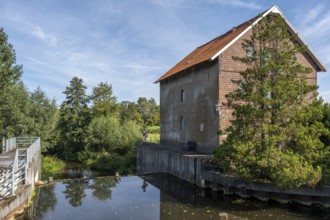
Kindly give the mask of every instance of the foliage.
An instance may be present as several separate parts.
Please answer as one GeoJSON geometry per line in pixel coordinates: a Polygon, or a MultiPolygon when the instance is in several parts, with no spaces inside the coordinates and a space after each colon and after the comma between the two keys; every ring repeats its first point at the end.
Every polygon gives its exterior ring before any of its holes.
{"type": "Polygon", "coordinates": [[[144,125],[149,126],[159,125],[160,121],[160,114],[159,107],[156,103],[154,99],[152,98],[149,100],[148,100],[144,97],[139,97],[138,102],[137,100],[138,110],[142,118],[142,121],[144,125]]]}
{"type": "Polygon", "coordinates": [[[288,32],[283,18],[276,14],[270,14],[253,27],[253,32],[250,39],[245,40],[242,46],[247,52],[247,57],[233,57],[237,62],[241,62],[247,66],[246,70],[240,73],[241,79],[233,81],[239,87],[227,96],[229,107],[234,109],[234,119],[231,126],[228,130],[227,140],[217,149],[216,155],[223,166],[234,169],[243,178],[252,181],[262,178],[266,178],[272,181],[281,188],[304,185],[315,186],[320,180],[322,176],[322,162],[328,150],[319,139],[321,135],[327,133],[320,121],[322,116],[322,101],[315,99],[317,86],[307,83],[306,77],[312,70],[296,62],[296,54],[301,52],[305,49],[294,43],[295,36],[291,36],[288,32]],[[253,47],[253,53],[250,52],[253,47]]]}
{"type": "Polygon", "coordinates": [[[120,103],[119,108],[119,114],[120,122],[123,123],[127,121],[133,121],[137,123],[137,124],[141,124],[142,122],[142,117],[139,111],[139,108],[137,104],[133,102],[125,101],[124,101],[120,103]]]}
{"type": "Polygon", "coordinates": [[[140,127],[133,122],[129,121],[120,126],[119,119],[112,117],[100,117],[98,118],[94,118],[90,124],[87,131],[88,137],[87,136],[88,149],[98,152],[104,152],[102,151],[111,152],[115,152],[120,154],[124,154],[128,152],[141,140],[140,127]]]}
{"type": "Polygon", "coordinates": [[[135,151],[131,151],[133,152],[130,152],[125,155],[120,155],[116,153],[106,153],[108,152],[99,153],[97,157],[88,161],[88,165],[93,169],[100,170],[106,170],[112,173],[118,172],[125,175],[126,174],[134,174],[136,170],[135,166],[136,162],[135,151]]]}
{"type": "Polygon", "coordinates": [[[57,117],[57,107],[54,100],[48,99],[43,91],[39,88],[31,94],[22,82],[19,82],[8,87],[7,90],[6,95],[0,97],[1,104],[0,109],[0,119],[1,123],[0,132],[0,136],[10,138],[8,137],[21,136],[39,136],[42,140],[42,152],[46,151],[53,144],[57,117]]]}
{"type": "Polygon", "coordinates": [[[324,135],[321,136],[321,141],[323,142],[325,146],[330,146],[330,104],[326,103],[323,106],[323,116],[322,121],[325,127],[328,131],[328,133],[324,135]]]}
{"type": "Polygon", "coordinates": [[[117,114],[118,112],[117,98],[114,95],[113,97],[112,86],[107,83],[105,83],[101,82],[98,86],[93,88],[93,93],[90,99],[93,103],[92,109],[91,110],[93,117],[106,116],[113,116],[117,114]]]}
{"type": "Polygon", "coordinates": [[[83,80],[77,77],[73,77],[70,82],[70,86],[66,87],[64,94],[66,95],[66,99],[62,103],[60,107],[60,115],[59,120],[58,127],[60,134],[60,141],[58,145],[57,153],[64,159],[73,161],[77,160],[77,153],[83,150],[84,143],[85,139],[85,133],[89,124],[90,120],[90,113],[88,107],[88,98],[85,92],[87,87],[83,84],[83,80]]]}
{"type": "Polygon", "coordinates": [[[32,105],[29,116],[33,118],[31,125],[32,129],[29,135],[41,137],[42,143],[42,152],[48,152],[53,149],[56,144],[58,132],[56,128],[58,119],[58,112],[56,103],[54,99],[52,100],[47,97],[44,91],[43,91],[38,87],[35,91],[30,94],[30,98],[32,103],[32,105]]]}
{"type": "Polygon", "coordinates": [[[46,157],[42,157],[41,167],[41,171],[42,175],[43,178],[48,177],[54,174],[63,170],[65,166],[65,163],[61,160],[54,156],[44,156],[46,157]]]}
{"type": "Polygon", "coordinates": [[[154,143],[159,144],[160,142],[160,126],[152,126],[147,128],[147,132],[148,136],[146,141],[150,143],[154,143]]]}
{"type": "Polygon", "coordinates": [[[4,94],[6,89],[7,88],[16,83],[20,78],[22,74],[22,66],[16,64],[16,55],[12,45],[8,41],[8,37],[6,33],[4,32],[3,28],[0,28],[0,81],[0,94],[4,94]]]}

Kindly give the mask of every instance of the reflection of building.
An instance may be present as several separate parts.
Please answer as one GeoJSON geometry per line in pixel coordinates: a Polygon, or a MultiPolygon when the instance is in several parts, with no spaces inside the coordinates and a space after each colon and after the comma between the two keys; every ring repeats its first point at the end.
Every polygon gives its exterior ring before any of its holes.
{"type": "MultiPolygon", "coordinates": [[[[226,134],[220,136],[216,133],[221,130],[224,131],[230,124],[232,109],[226,108],[226,100],[225,95],[234,90],[235,86],[231,80],[239,78],[239,72],[246,67],[242,64],[233,61],[232,56],[246,56],[246,52],[242,48],[242,40],[248,38],[251,34],[252,25],[270,13],[277,13],[283,16],[280,10],[275,5],[261,15],[254,18],[236,27],[224,34],[197,48],[189,54],[156,81],[160,83],[161,132],[161,144],[168,144],[181,146],[190,143],[196,146],[198,151],[207,152],[212,152],[226,136],[226,134]]],[[[327,70],[308,46],[306,52],[297,54],[297,60],[304,65],[310,67],[314,70],[309,76],[308,82],[316,85],[317,71],[325,71],[327,70]]],[[[292,34],[296,33],[292,26],[286,20],[288,29],[292,34]]],[[[296,41],[301,45],[306,45],[304,41],[298,35],[296,41]]]]}

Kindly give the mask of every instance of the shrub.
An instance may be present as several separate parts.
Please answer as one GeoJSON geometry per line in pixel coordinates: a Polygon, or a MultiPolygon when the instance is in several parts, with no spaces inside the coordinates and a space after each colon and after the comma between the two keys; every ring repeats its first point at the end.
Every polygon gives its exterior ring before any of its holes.
{"type": "Polygon", "coordinates": [[[63,170],[65,166],[65,163],[61,160],[54,156],[44,156],[46,157],[42,157],[41,166],[42,177],[45,178],[49,177],[50,176],[63,170]]]}

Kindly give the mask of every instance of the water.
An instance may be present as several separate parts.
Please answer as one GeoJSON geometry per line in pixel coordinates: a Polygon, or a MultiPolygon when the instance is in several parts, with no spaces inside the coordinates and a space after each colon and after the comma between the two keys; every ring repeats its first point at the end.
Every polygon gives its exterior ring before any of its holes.
{"type": "Polygon", "coordinates": [[[303,207],[289,207],[249,200],[242,199],[224,195],[207,190],[203,190],[177,178],[167,175],[148,175],[143,177],[135,176],[130,176],[117,178],[113,177],[103,177],[85,180],[79,179],[65,181],[38,188],[33,207],[30,208],[25,214],[31,216],[27,219],[59,219],[63,220],[88,219],[110,219],[127,220],[131,219],[146,220],[179,220],[183,219],[192,220],[215,219],[302,219],[327,219],[330,215],[328,210],[303,207]]]}

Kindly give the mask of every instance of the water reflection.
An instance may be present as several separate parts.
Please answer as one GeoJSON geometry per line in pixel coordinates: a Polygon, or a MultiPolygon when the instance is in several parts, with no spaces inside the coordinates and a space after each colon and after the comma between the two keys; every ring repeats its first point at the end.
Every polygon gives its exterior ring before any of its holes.
{"type": "Polygon", "coordinates": [[[114,177],[106,177],[91,179],[70,180],[39,188],[35,202],[34,214],[28,219],[70,219],[115,219],[172,220],[187,219],[192,220],[215,219],[286,219],[327,219],[329,216],[329,211],[322,209],[315,209],[300,207],[294,209],[260,202],[225,196],[220,193],[213,192],[209,190],[203,190],[174,177],[166,175],[150,175],[139,177],[135,176],[123,177],[119,180],[114,177]]]}
{"type": "Polygon", "coordinates": [[[73,207],[77,207],[82,205],[82,200],[87,196],[85,192],[85,190],[88,186],[88,184],[85,180],[75,179],[76,180],[65,181],[64,184],[66,189],[63,192],[65,196],[65,197],[68,201],[73,207]]]}
{"type": "Polygon", "coordinates": [[[29,219],[29,217],[31,218],[36,215],[37,212],[39,217],[43,218],[43,213],[51,212],[54,211],[57,204],[57,201],[56,196],[54,191],[55,187],[55,184],[51,184],[46,187],[42,188],[36,188],[36,195],[34,199],[34,203],[32,207],[26,211],[25,216],[22,217],[25,219],[29,219]]]}
{"type": "Polygon", "coordinates": [[[109,199],[110,201],[112,194],[112,189],[110,188],[114,188],[119,181],[119,179],[114,177],[110,177],[102,178],[101,177],[99,178],[93,179],[89,187],[89,188],[93,190],[92,194],[94,198],[95,198],[99,200],[104,201],[109,199]]]}

